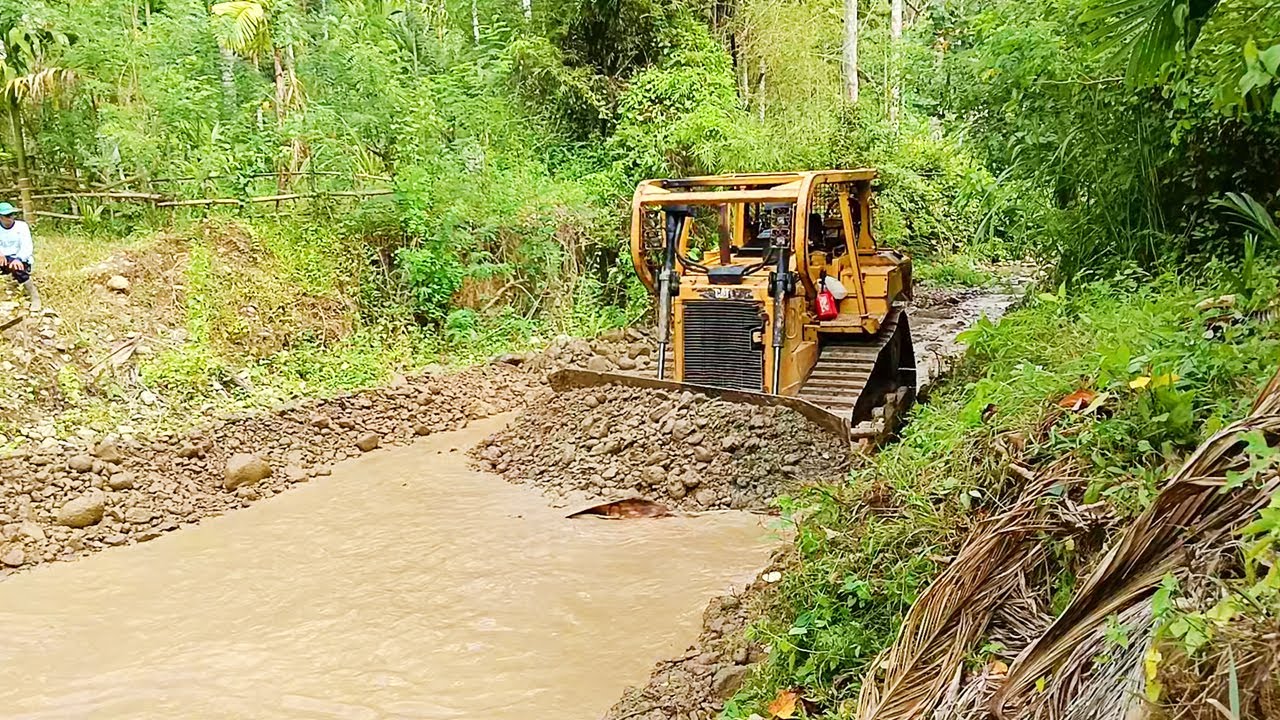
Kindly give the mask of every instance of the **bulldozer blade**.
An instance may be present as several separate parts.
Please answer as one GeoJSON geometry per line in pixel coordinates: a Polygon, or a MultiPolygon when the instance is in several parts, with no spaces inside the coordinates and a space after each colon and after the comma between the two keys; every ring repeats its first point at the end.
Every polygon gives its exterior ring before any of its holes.
{"type": "Polygon", "coordinates": [[[849,442],[859,438],[853,437],[848,420],[814,404],[796,397],[784,396],[686,383],[641,376],[576,369],[564,369],[552,373],[548,378],[549,385],[557,392],[608,385],[619,385],[638,388],[693,392],[732,402],[764,407],[783,407],[790,408],[813,422],[826,431],[849,442]]]}

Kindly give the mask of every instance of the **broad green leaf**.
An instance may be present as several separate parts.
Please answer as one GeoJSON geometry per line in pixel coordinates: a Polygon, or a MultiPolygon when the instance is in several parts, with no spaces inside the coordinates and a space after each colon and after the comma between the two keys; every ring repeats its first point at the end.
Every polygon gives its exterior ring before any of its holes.
{"type": "Polygon", "coordinates": [[[1280,73],[1280,42],[1267,49],[1258,53],[1258,58],[1266,71],[1274,76],[1280,73]]]}

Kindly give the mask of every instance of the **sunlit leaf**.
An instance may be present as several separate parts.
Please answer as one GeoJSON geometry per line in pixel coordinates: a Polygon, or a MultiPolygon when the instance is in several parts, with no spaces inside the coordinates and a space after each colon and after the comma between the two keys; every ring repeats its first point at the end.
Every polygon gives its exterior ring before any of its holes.
{"type": "Polygon", "coordinates": [[[781,690],[773,700],[767,705],[767,710],[772,718],[780,718],[784,720],[794,718],[799,698],[799,693],[791,690],[781,690]]]}

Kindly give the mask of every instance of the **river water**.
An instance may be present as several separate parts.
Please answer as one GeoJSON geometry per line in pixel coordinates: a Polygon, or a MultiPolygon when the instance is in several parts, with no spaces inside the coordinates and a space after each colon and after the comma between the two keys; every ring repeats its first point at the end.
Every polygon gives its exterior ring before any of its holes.
{"type": "Polygon", "coordinates": [[[332,476],[148,543],[113,550],[77,562],[45,566],[0,584],[0,718],[275,718],[363,720],[407,718],[597,718],[617,699],[625,685],[643,683],[654,661],[678,654],[696,638],[706,600],[745,582],[764,564],[775,540],[758,518],[743,513],[643,520],[566,519],[537,493],[467,469],[464,450],[501,426],[501,417],[425,439],[410,448],[380,451],[336,467],[332,476]]]}

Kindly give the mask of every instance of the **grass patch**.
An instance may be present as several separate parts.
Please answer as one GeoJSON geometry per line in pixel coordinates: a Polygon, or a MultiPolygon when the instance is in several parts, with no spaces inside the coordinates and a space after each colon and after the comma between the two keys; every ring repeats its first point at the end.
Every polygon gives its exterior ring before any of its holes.
{"type": "MultiPolygon", "coordinates": [[[[1072,295],[1043,294],[996,325],[984,321],[965,335],[971,349],[950,381],[935,392],[930,404],[917,407],[900,441],[870,459],[840,486],[819,488],[783,502],[783,510],[798,526],[794,565],[782,580],[777,607],[750,632],[770,646],[769,661],[725,711],[733,719],[760,712],[779,689],[798,686],[830,716],[848,717],[868,663],[893,640],[905,611],[953,552],[976,516],[1016,492],[1021,481],[1008,477],[1003,453],[1007,450],[1034,466],[1071,454],[1088,479],[1087,499],[1105,501],[1117,515],[1134,515],[1150,501],[1157,482],[1206,436],[1244,412],[1280,357],[1280,329],[1275,322],[1236,315],[1218,319],[1219,312],[1195,310],[1196,302],[1215,291],[1172,277],[1151,281],[1135,277],[1085,286],[1072,295]],[[1061,398],[1082,388],[1095,394],[1090,412],[1070,412],[1057,406],[1061,398]]],[[[1066,571],[1057,581],[1066,594],[1075,577],[1066,571]]]]}
{"type": "Polygon", "coordinates": [[[967,254],[958,253],[944,255],[913,258],[913,278],[927,287],[945,288],[988,287],[996,284],[1000,278],[989,265],[967,254]]]}

